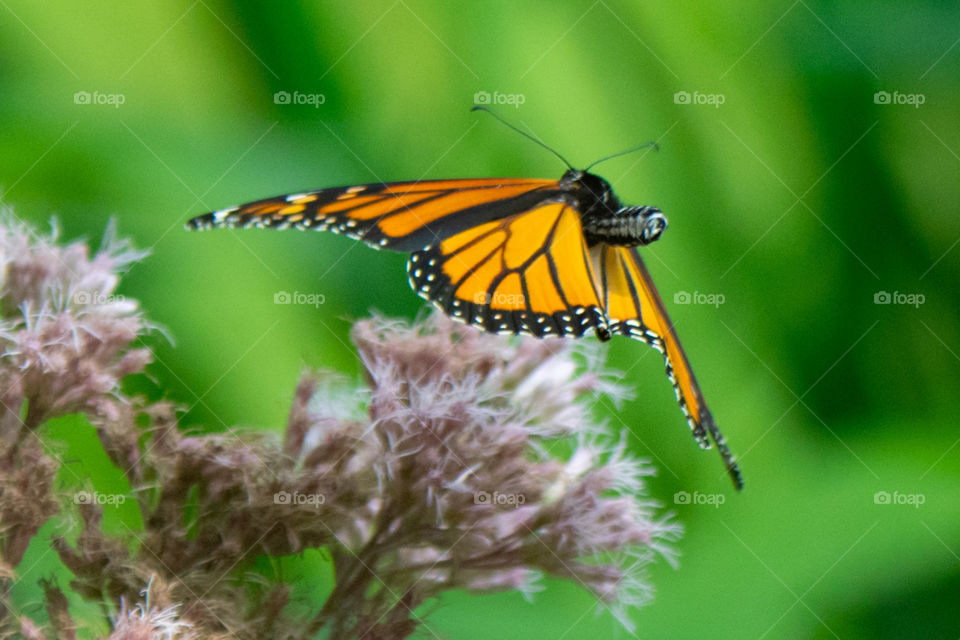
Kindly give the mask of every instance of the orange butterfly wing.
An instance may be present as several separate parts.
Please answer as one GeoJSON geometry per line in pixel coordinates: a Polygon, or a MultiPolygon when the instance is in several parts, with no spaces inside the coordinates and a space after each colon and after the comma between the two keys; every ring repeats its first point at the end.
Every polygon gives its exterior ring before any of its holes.
{"type": "Polygon", "coordinates": [[[692,369],[674,330],[662,300],[644,264],[635,248],[619,247],[599,244],[591,248],[592,266],[597,276],[611,333],[625,335],[644,341],[662,353],[666,364],[666,372],[674,387],[678,401],[686,416],[695,437],[702,447],[710,447],[708,436],[715,442],[730,476],[739,490],[743,487],[743,482],[737,465],[705,402],[692,369]]]}
{"type": "Polygon", "coordinates": [[[196,217],[188,222],[188,228],[241,227],[316,229],[340,233],[363,241],[376,248],[386,248],[402,251],[413,251],[471,227],[533,208],[544,200],[561,192],[555,180],[492,178],[487,179],[437,180],[363,185],[306,192],[266,199],[196,217]]]}
{"type": "Polygon", "coordinates": [[[538,336],[580,336],[592,329],[605,334],[607,323],[603,313],[578,212],[562,199],[545,203],[527,212],[473,227],[412,254],[408,264],[410,283],[416,292],[459,320],[499,333],[522,333],[538,336]]]}

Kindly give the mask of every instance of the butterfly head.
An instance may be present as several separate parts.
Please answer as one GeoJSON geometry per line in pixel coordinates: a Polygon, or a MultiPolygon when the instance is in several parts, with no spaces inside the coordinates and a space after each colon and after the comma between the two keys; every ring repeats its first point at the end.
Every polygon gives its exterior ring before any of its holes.
{"type": "Polygon", "coordinates": [[[570,169],[562,176],[560,183],[571,191],[577,201],[578,209],[584,217],[605,217],[615,215],[621,205],[610,184],[604,179],[594,174],[580,170],[570,169]]]}

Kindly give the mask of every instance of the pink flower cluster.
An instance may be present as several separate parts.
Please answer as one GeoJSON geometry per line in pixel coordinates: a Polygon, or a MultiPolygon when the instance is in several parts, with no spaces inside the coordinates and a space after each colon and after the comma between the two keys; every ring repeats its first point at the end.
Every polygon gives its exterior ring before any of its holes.
{"type": "MultiPolygon", "coordinates": [[[[73,574],[69,592],[102,605],[113,639],[260,637],[407,638],[424,622],[415,612],[420,604],[448,590],[534,592],[540,575],[568,579],[587,589],[631,629],[628,611],[650,599],[643,567],[658,555],[671,559],[670,544],[681,530],[644,497],[643,479],[652,469],[629,455],[623,443],[592,417],[589,405],[600,393],[616,398],[623,393],[602,369],[596,352],[560,339],[507,339],[453,323],[440,313],[412,324],[376,317],[356,323],[351,334],[365,368],[365,384],[357,388],[327,374],[305,373],[295,391],[283,442],[260,433],[187,435],[179,429],[174,405],[123,396],[118,383],[149,364],[148,351],[134,346],[147,327],[134,303],[115,294],[120,269],[143,256],[111,237],[92,259],[82,243],[61,247],[9,219],[0,226],[0,571],[0,592],[16,585],[22,553],[45,521],[58,515],[77,521],[78,535],[54,537],[50,544],[73,574]],[[102,505],[70,502],[53,480],[61,463],[43,442],[43,423],[51,418],[79,411],[87,415],[112,461],[127,475],[144,528],[115,538],[102,532],[102,505]],[[304,618],[305,607],[291,607],[291,584],[262,576],[252,590],[248,573],[256,556],[285,556],[319,548],[328,550],[337,578],[331,595],[304,618]]],[[[39,639],[49,632],[69,638],[75,626],[62,586],[45,581],[47,620],[37,621],[0,603],[0,630],[39,639]]]]}

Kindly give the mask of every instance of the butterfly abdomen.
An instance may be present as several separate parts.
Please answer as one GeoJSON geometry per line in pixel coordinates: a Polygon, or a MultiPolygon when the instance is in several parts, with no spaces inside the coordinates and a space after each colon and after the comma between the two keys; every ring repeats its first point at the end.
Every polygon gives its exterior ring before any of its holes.
{"type": "Polygon", "coordinates": [[[632,206],[619,209],[615,214],[584,216],[583,223],[583,230],[589,244],[601,242],[617,246],[628,246],[647,245],[657,240],[666,228],[667,224],[666,218],[659,209],[649,206],[632,206]]]}

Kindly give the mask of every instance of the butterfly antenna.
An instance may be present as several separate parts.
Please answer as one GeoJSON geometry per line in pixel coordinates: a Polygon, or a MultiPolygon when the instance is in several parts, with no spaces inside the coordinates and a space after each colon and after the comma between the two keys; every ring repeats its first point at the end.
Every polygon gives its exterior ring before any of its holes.
{"type": "Polygon", "coordinates": [[[584,171],[589,171],[589,169],[602,162],[614,158],[641,150],[648,147],[652,147],[654,151],[659,151],[659,145],[654,141],[650,141],[641,145],[602,158],[590,164],[584,171]]]}
{"type": "Polygon", "coordinates": [[[519,133],[549,151],[563,162],[569,169],[574,170],[573,166],[561,155],[556,151],[534,136],[522,130],[508,122],[487,107],[480,105],[471,107],[471,111],[482,111],[486,112],[511,129],[519,133]]]}

